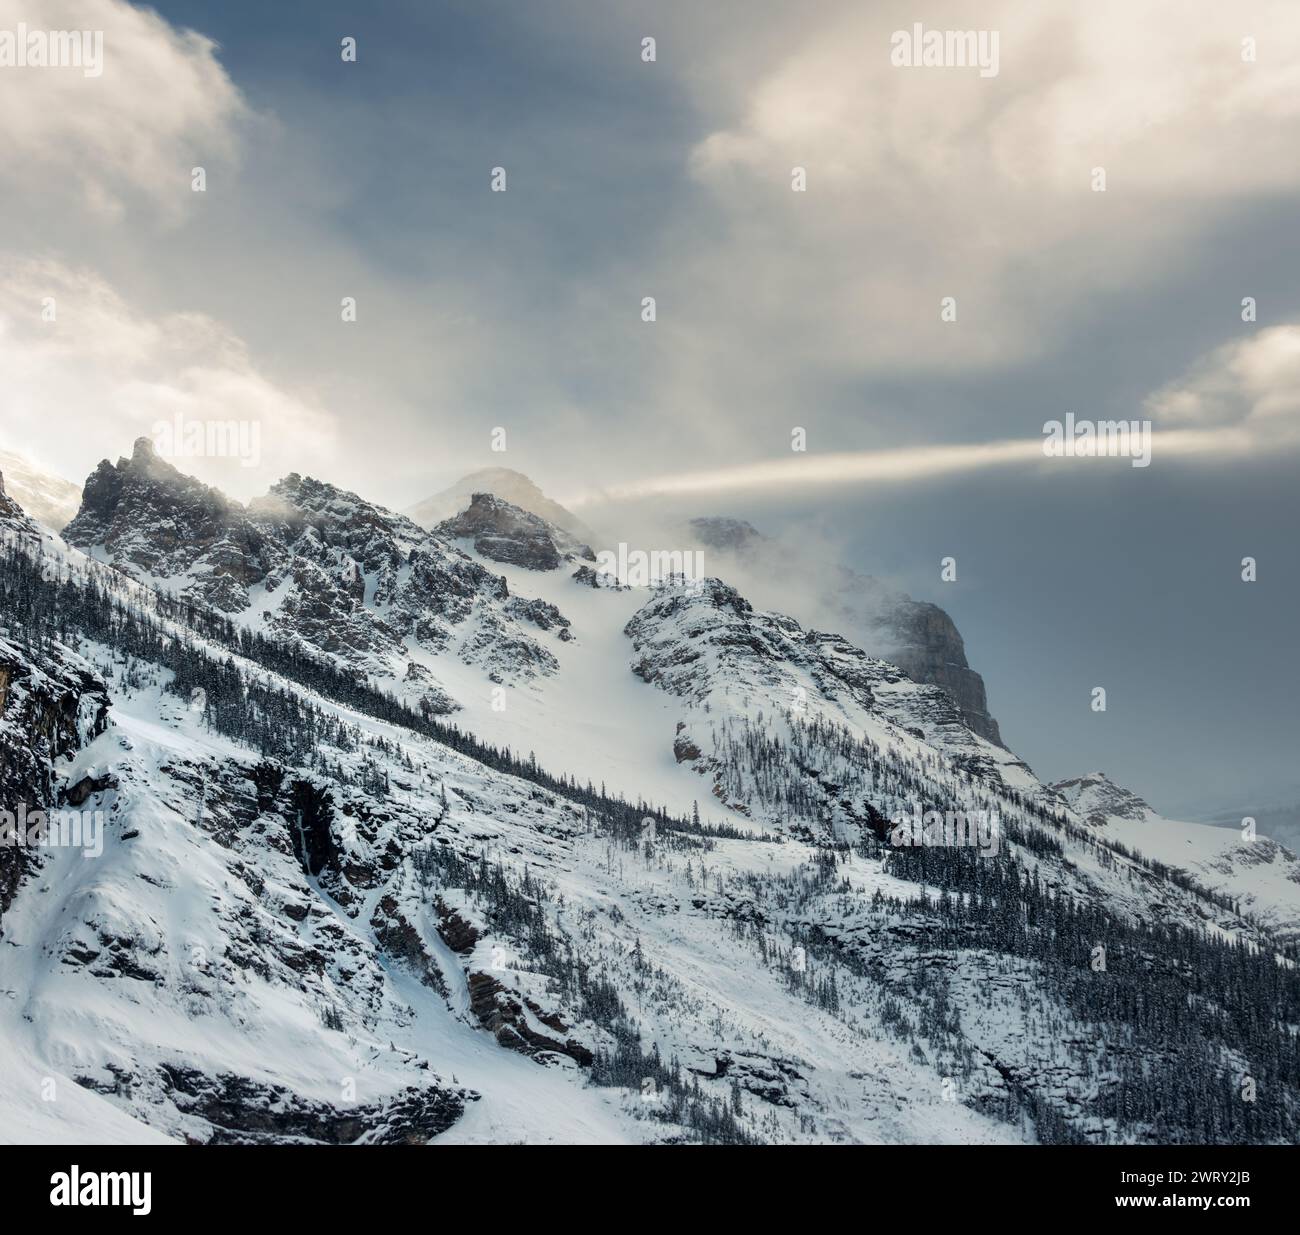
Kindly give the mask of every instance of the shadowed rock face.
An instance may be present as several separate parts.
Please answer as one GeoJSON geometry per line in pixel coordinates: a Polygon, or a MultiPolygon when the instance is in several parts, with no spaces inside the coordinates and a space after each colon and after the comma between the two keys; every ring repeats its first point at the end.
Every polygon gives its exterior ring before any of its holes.
{"type": "Polygon", "coordinates": [[[467,1100],[477,1100],[478,1095],[460,1087],[429,1085],[422,1088],[413,1086],[380,1102],[347,1107],[303,1099],[285,1087],[270,1085],[235,1075],[211,1076],[175,1065],[162,1065],[157,1078],[178,1110],[205,1122],[210,1130],[206,1137],[190,1135],[191,1141],[212,1145],[276,1144],[292,1141],[314,1144],[425,1144],[453,1125],[463,1114],[467,1100]]]}
{"type": "Polygon", "coordinates": [[[830,624],[865,650],[894,663],[916,681],[942,688],[953,700],[970,730],[999,745],[1003,745],[997,721],[989,714],[985,686],[980,675],[969,666],[961,636],[948,613],[932,603],[916,601],[875,579],[840,567],[823,566],[800,555],[795,548],[764,536],[746,521],[730,518],[695,518],[689,522],[690,533],[709,550],[723,559],[718,568],[724,573],[728,558],[741,569],[786,582],[784,606],[805,621],[830,624]],[[813,612],[797,613],[801,593],[813,612]]]}
{"type": "MultiPolygon", "coordinates": [[[[481,663],[498,681],[554,672],[557,662],[533,634],[569,625],[551,606],[530,606],[511,597],[505,580],[454,546],[407,519],[330,484],[292,472],[247,507],[160,460],[148,438],[140,438],[131,457],[101,463],[86,483],[80,512],[65,530],[65,540],[144,582],[237,618],[244,614],[266,636],[307,645],[366,672],[398,676],[404,694],[429,711],[448,712],[457,704],[410,655],[412,643],[435,654],[454,647],[467,663],[481,663]]],[[[569,547],[568,535],[502,502],[488,515],[476,506],[485,556],[546,570],[561,563],[558,541],[569,547]]]]}
{"type": "Polygon", "coordinates": [[[265,537],[249,518],[245,509],[218,491],[181,472],[157,456],[148,437],[135,441],[132,458],[101,462],[85,483],[80,511],[63,532],[70,544],[89,550],[100,547],[109,560],[136,573],[162,578],[182,576],[202,562],[204,566],[201,594],[194,597],[231,613],[247,606],[246,589],[264,579],[268,572],[265,537]]]}
{"type": "Polygon", "coordinates": [[[887,624],[899,642],[888,656],[915,680],[941,687],[952,697],[970,728],[990,741],[1003,745],[997,722],[988,712],[985,686],[981,676],[968,665],[961,636],[948,614],[937,606],[927,602],[904,600],[888,615],[887,624]]]}
{"type": "MultiPolygon", "coordinates": [[[[57,643],[40,652],[25,649],[0,637],[0,807],[15,813],[20,803],[30,811],[55,809],[59,804],[53,768],[55,761],[80,749],[106,728],[109,702],[104,682],[75,654],[57,643]]],[[[0,844],[0,935],[3,935],[3,917],[26,873],[40,862],[39,852],[23,846],[0,844]]]]}
{"type": "Polygon", "coordinates": [[[565,555],[572,554],[591,559],[591,550],[546,521],[490,493],[474,493],[468,509],[436,526],[435,533],[449,539],[472,539],[476,552],[492,560],[533,570],[548,571],[559,567],[565,555]]]}

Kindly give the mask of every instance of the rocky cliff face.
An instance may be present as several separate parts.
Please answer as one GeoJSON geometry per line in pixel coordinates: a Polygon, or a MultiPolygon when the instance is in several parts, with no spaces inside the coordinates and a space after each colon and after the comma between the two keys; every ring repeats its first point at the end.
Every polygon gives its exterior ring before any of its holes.
{"type": "Polygon", "coordinates": [[[947,612],[930,602],[918,602],[873,578],[836,566],[826,565],[790,546],[760,534],[748,521],[729,518],[695,518],[688,523],[691,535],[714,555],[712,572],[726,576],[731,565],[748,576],[782,581],[782,607],[807,621],[832,626],[866,650],[895,663],[917,681],[940,687],[951,697],[969,728],[992,743],[1003,744],[997,722],[989,712],[984,681],[969,665],[961,635],[947,612]]]}
{"type": "Polygon", "coordinates": [[[1003,743],[997,721],[989,714],[985,686],[981,675],[969,667],[962,638],[949,615],[935,604],[904,599],[888,610],[882,624],[892,645],[888,655],[915,680],[940,687],[952,697],[967,724],[978,734],[999,745],[1003,743]]]}
{"type": "MultiPolygon", "coordinates": [[[[56,762],[71,756],[105,730],[110,702],[103,680],[77,654],[57,643],[39,651],[0,638],[0,811],[7,812],[5,824],[19,827],[19,817],[60,808],[65,787],[56,771],[56,762]]],[[[41,851],[18,843],[15,833],[0,842],[0,936],[4,928],[4,915],[26,874],[40,863],[41,851]]],[[[70,787],[73,799],[79,796],[76,783],[70,787]]]]}
{"type": "Polygon", "coordinates": [[[583,558],[595,560],[591,550],[558,527],[533,514],[490,493],[474,493],[468,507],[461,513],[437,525],[435,533],[448,540],[469,539],[477,553],[494,561],[540,571],[556,570],[565,559],[583,558]]]}
{"type": "MultiPolygon", "coordinates": [[[[415,523],[329,484],[293,473],[246,507],[159,460],[148,439],[141,438],[130,459],[101,463],[87,482],[81,510],[65,531],[67,541],[146,583],[218,610],[268,636],[299,643],[374,676],[393,679],[400,692],[432,711],[445,712],[457,706],[426,661],[449,651],[463,662],[483,666],[496,681],[526,680],[555,671],[555,658],[538,634],[568,628],[561,616],[514,600],[504,579],[415,523]]],[[[472,521],[478,537],[506,559],[545,563],[560,553],[539,519],[498,503],[489,513],[480,504],[472,521]]]]}
{"type": "Polygon", "coordinates": [[[404,513],[422,527],[431,528],[465,511],[477,494],[489,494],[558,528],[577,540],[589,543],[594,539],[591,530],[569,510],[549,497],[526,475],[509,468],[487,468],[466,475],[449,488],[408,509],[404,513]]]}
{"type": "Polygon", "coordinates": [[[1138,795],[1110,780],[1105,773],[1098,771],[1084,776],[1054,783],[1049,788],[1071,807],[1082,819],[1095,826],[1103,826],[1112,818],[1139,822],[1156,816],[1156,812],[1138,795]]]}

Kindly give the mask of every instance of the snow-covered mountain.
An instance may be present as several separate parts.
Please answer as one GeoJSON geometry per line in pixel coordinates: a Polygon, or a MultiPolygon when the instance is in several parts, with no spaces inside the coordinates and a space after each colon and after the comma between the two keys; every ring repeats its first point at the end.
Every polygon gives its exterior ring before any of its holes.
{"type": "Polygon", "coordinates": [[[245,508],[157,457],[148,438],[140,438],[131,457],[102,463],[87,482],[81,510],[65,531],[68,542],[153,588],[224,612],[246,629],[298,644],[369,675],[398,680],[402,695],[435,712],[456,707],[428,667],[440,656],[483,670],[492,682],[525,679],[555,671],[552,645],[569,637],[568,620],[554,608],[511,595],[502,578],[412,522],[325,483],[291,474],[245,508]]]}
{"type": "Polygon", "coordinates": [[[705,547],[718,570],[757,595],[762,603],[780,603],[805,623],[824,624],[853,640],[857,645],[900,666],[912,679],[941,687],[957,705],[967,726],[996,745],[1002,741],[997,721],[990,715],[983,678],[969,666],[962,637],[947,612],[930,602],[920,602],[870,576],[847,569],[804,545],[766,537],[745,520],[712,517],[691,519],[684,530],[695,542],[705,547]]]}
{"type": "Polygon", "coordinates": [[[1095,779],[1050,787],[976,725],[948,692],[832,633],[754,605],[724,577],[630,585],[607,572],[576,535],[485,491],[429,530],[317,480],[291,475],[247,508],[178,473],[139,442],[132,457],[96,469],[65,540],[37,528],[9,498],[0,503],[0,801],[75,812],[77,843],[0,847],[0,1039],[6,1047],[0,1138],[11,1140],[749,1142],[1290,1141],[1300,1123],[1300,992],[1278,859],[1252,868],[1174,863],[1122,829],[1179,828],[1095,779]]]}
{"type": "Polygon", "coordinates": [[[562,530],[580,541],[591,542],[596,537],[577,516],[549,497],[526,475],[509,468],[488,468],[469,473],[447,488],[402,512],[422,527],[431,528],[466,511],[475,494],[489,494],[562,530]]]}
{"type": "Polygon", "coordinates": [[[1300,942],[1300,860],[1287,848],[1252,828],[1232,829],[1163,818],[1137,795],[1115,784],[1099,771],[1083,777],[1054,784],[1051,788],[1065,800],[1080,819],[1128,849],[1186,874],[1202,885],[1231,900],[1268,927],[1280,940],[1300,942]]]}
{"type": "Polygon", "coordinates": [[[580,558],[590,561],[596,560],[591,548],[560,527],[489,492],[474,494],[466,508],[431,529],[446,539],[471,541],[475,552],[495,563],[522,566],[538,572],[558,569],[564,562],[580,558]]]}

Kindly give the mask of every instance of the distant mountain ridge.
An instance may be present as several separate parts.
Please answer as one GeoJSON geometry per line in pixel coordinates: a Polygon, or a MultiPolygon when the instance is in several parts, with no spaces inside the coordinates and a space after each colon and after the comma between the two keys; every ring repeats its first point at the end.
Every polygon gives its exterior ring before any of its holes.
{"type": "Polygon", "coordinates": [[[1262,826],[1253,837],[1242,829],[1166,819],[1134,792],[1116,784],[1100,771],[1053,784],[1048,789],[1061,798],[1082,821],[1129,848],[1185,872],[1204,886],[1232,899],[1269,926],[1282,939],[1300,942],[1300,860],[1286,845],[1268,836],[1262,826]]]}

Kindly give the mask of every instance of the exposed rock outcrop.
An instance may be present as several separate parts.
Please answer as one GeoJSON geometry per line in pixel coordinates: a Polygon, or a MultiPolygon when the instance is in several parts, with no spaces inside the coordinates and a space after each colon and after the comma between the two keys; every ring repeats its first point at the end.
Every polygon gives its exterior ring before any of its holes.
{"type": "Polygon", "coordinates": [[[281,1086],[270,1085],[235,1075],[212,1076],[179,1066],[164,1065],[159,1073],[168,1097],[181,1114],[204,1121],[208,1134],[190,1139],[207,1144],[275,1144],[289,1140],[319,1144],[424,1144],[452,1126],[463,1114],[466,1101],[478,1096],[462,1088],[432,1085],[423,1089],[412,1086],[380,1102],[343,1106],[308,1100],[281,1086]]]}
{"type": "Polygon", "coordinates": [[[545,1014],[539,1006],[518,996],[490,975],[475,971],[467,976],[471,1010],[484,1028],[491,1032],[499,1044],[509,1049],[538,1058],[541,1063],[549,1053],[567,1056],[582,1066],[590,1068],[594,1057],[590,1050],[571,1037],[559,1037],[568,1032],[566,1025],[555,1016],[545,1014]],[[532,1026],[528,1013],[548,1029],[554,1030],[555,1037],[532,1026]]]}
{"type": "MultiPolygon", "coordinates": [[[[404,518],[327,483],[292,473],[246,507],[183,473],[158,456],[148,438],[140,438],[130,458],[102,462],[87,481],[80,511],[65,530],[65,539],[147,584],[164,585],[185,600],[212,607],[276,640],[300,644],[372,675],[395,678],[402,696],[427,711],[445,713],[458,705],[412,652],[410,640],[432,654],[454,649],[462,660],[482,665],[497,680],[526,679],[555,670],[554,656],[535,638],[535,631],[566,630],[568,624],[554,608],[513,604],[506,581],[460,550],[404,518]]],[[[540,520],[506,506],[495,533],[500,560],[559,561],[558,552],[540,520]],[[537,527],[517,528],[518,519],[533,520],[537,527]]]]}
{"type": "Polygon", "coordinates": [[[1112,817],[1141,822],[1155,814],[1152,807],[1136,794],[1114,783],[1102,772],[1098,771],[1085,776],[1061,781],[1049,786],[1050,790],[1061,797],[1066,803],[1088,822],[1096,826],[1103,826],[1112,817]]]}
{"type": "Polygon", "coordinates": [[[490,493],[474,493],[469,506],[456,516],[437,525],[435,531],[447,539],[472,539],[476,552],[495,561],[539,571],[557,569],[566,556],[594,559],[591,550],[552,524],[490,493]]]}
{"type": "MultiPolygon", "coordinates": [[[[0,808],[16,816],[20,807],[27,812],[52,810],[61,805],[52,762],[77,751],[105,730],[110,699],[102,679],[77,655],[57,644],[40,653],[19,647],[0,637],[0,808]]],[[[26,873],[39,861],[39,851],[20,844],[0,843],[0,934],[3,930],[3,917],[26,873]]]]}
{"type": "Polygon", "coordinates": [[[570,511],[546,495],[528,476],[509,468],[486,468],[466,475],[449,488],[408,509],[404,513],[422,527],[431,528],[465,511],[476,494],[491,494],[517,508],[531,514],[580,541],[591,543],[594,538],[590,529],[570,511]]]}
{"type": "Polygon", "coordinates": [[[969,667],[962,638],[951,618],[944,610],[933,604],[904,599],[887,612],[884,623],[896,641],[888,656],[917,681],[939,686],[952,697],[967,724],[977,733],[995,743],[1003,744],[998,723],[989,713],[985,685],[980,674],[969,667]]]}
{"type": "Polygon", "coordinates": [[[868,652],[896,664],[914,680],[939,687],[952,698],[969,729],[997,745],[1003,744],[997,721],[990,715],[983,678],[968,665],[963,639],[949,615],[936,604],[916,601],[874,578],[837,566],[826,564],[760,532],[745,520],[718,517],[690,519],[689,534],[711,552],[715,572],[727,577],[731,566],[743,575],[747,590],[761,579],[781,586],[781,607],[804,621],[830,625],[868,652]]]}

